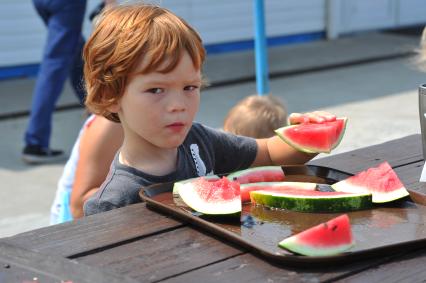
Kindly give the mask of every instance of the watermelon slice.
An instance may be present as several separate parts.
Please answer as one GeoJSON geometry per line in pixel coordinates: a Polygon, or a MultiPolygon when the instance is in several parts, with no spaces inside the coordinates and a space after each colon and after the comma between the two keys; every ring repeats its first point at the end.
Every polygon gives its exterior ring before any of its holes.
{"type": "Polygon", "coordinates": [[[250,191],[257,191],[261,190],[268,191],[274,191],[276,192],[297,189],[314,191],[318,185],[316,183],[300,182],[260,182],[258,183],[254,183],[244,184],[240,185],[241,200],[243,203],[250,202],[250,191]]]}
{"type": "Polygon", "coordinates": [[[237,181],[241,184],[261,182],[279,182],[284,180],[285,176],[281,166],[260,166],[238,171],[232,173],[227,176],[229,180],[237,181]]]}
{"type": "Polygon", "coordinates": [[[205,179],[202,177],[193,181],[182,184],[178,189],[178,193],[183,202],[195,211],[209,215],[223,215],[240,213],[242,209],[240,194],[240,186],[238,182],[228,180],[225,176],[220,179],[215,181],[205,179]]]}
{"type": "Polygon", "coordinates": [[[336,147],[338,146],[344,134],[347,121],[346,116],[341,118],[338,118],[334,121],[330,122],[316,123],[305,123],[283,127],[276,130],[275,131],[278,136],[288,144],[301,151],[309,153],[320,153],[318,152],[328,153],[336,147]]]}
{"type": "Polygon", "coordinates": [[[346,214],[345,214],[315,226],[295,235],[285,239],[278,244],[281,247],[289,250],[298,254],[309,256],[329,256],[341,253],[351,248],[354,244],[349,218],[346,214]]]}
{"type": "Polygon", "coordinates": [[[388,162],[384,161],[378,167],[370,168],[355,175],[332,185],[332,188],[341,192],[357,193],[370,192],[372,195],[372,199],[373,203],[383,203],[393,201],[408,196],[408,192],[388,162]]]}
{"type": "Polygon", "coordinates": [[[250,197],[252,202],[274,208],[279,208],[303,212],[336,212],[358,210],[370,208],[372,203],[372,197],[370,193],[359,193],[329,192],[313,191],[297,189],[296,189],[277,192],[271,191],[254,191],[250,192],[250,197]]]}
{"type": "Polygon", "coordinates": [[[187,179],[180,181],[174,183],[173,190],[173,197],[179,197],[178,191],[181,186],[187,183],[196,181],[197,180],[201,178],[203,178],[208,181],[216,181],[220,179],[220,177],[216,175],[208,175],[206,176],[198,177],[187,179]]]}

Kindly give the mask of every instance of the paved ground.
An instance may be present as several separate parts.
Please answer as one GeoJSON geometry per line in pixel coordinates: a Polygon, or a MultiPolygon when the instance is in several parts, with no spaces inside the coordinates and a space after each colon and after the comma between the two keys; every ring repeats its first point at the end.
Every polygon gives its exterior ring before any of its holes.
{"type": "MultiPolygon", "coordinates": [[[[417,86],[426,81],[426,74],[419,71],[413,63],[411,57],[400,57],[415,49],[419,37],[383,34],[366,34],[330,42],[319,42],[271,49],[271,72],[275,74],[271,82],[271,92],[285,101],[290,112],[297,112],[323,109],[350,118],[346,135],[336,153],[374,144],[405,135],[420,132],[417,101],[417,86]]],[[[25,113],[29,108],[33,79],[0,81],[0,126],[1,137],[0,144],[0,199],[4,200],[0,208],[0,238],[47,225],[50,205],[53,199],[57,181],[62,171],[63,164],[55,164],[42,166],[27,166],[20,161],[20,154],[22,146],[22,137],[27,121],[25,113]]],[[[250,51],[209,57],[205,70],[214,87],[203,92],[201,107],[197,120],[214,127],[221,127],[225,113],[240,99],[255,92],[255,83],[249,79],[253,76],[252,57],[250,51]]],[[[55,112],[52,146],[65,149],[69,152],[81,125],[83,112],[80,108],[55,112]]],[[[75,101],[68,86],[60,100],[59,105],[73,105],[75,101]]]]}

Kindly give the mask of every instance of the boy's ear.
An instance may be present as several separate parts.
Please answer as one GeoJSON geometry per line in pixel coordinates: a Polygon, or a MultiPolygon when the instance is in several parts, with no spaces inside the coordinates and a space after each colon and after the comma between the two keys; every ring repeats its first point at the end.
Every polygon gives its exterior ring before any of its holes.
{"type": "Polygon", "coordinates": [[[117,101],[107,108],[108,111],[112,113],[118,113],[121,108],[120,103],[117,101]]]}

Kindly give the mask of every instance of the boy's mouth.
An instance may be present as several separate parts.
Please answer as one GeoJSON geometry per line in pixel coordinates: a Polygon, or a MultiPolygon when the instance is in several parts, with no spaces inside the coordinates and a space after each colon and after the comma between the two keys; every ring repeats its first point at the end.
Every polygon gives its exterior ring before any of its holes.
{"type": "Polygon", "coordinates": [[[170,124],[166,126],[166,127],[170,129],[174,132],[179,132],[183,130],[185,126],[185,124],[181,122],[176,122],[171,124],[170,124]]]}

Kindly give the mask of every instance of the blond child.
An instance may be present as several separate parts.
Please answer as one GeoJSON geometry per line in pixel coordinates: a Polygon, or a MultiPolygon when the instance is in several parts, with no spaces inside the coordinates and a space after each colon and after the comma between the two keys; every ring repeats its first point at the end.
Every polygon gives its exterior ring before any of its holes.
{"type": "Polygon", "coordinates": [[[268,138],[274,136],[275,134],[274,130],[284,126],[287,124],[287,113],[284,105],[278,98],[271,95],[260,96],[258,95],[250,95],[241,100],[230,110],[225,118],[223,129],[228,132],[238,135],[241,135],[256,138],[268,138]]]}
{"type": "Polygon", "coordinates": [[[120,124],[109,121],[102,116],[90,115],[86,120],[75,142],[70,156],[66,163],[62,174],[58,182],[56,194],[50,210],[50,224],[57,224],[79,218],[83,216],[83,207],[84,201],[94,194],[104,181],[109,171],[110,164],[113,159],[116,152],[121,145],[123,138],[122,128],[120,124]]]}
{"type": "Polygon", "coordinates": [[[83,203],[97,191],[107,176],[112,161],[123,140],[123,129],[119,123],[115,123],[101,116],[95,116],[91,122],[90,125],[86,126],[79,139],[79,147],[78,149],[79,155],[75,169],[75,175],[70,198],[70,207],[73,218],[79,218],[83,216],[83,203]]]}
{"type": "MultiPolygon", "coordinates": [[[[107,178],[100,188],[84,205],[85,216],[140,202],[138,194],[141,187],[162,182],[170,182],[210,174],[219,174],[256,166],[278,164],[303,164],[315,155],[300,152],[283,142],[277,137],[266,139],[256,139],[235,135],[207,127],[193,121],[199,108],[202,79],[201,69],[205,58],[205,51],[200,38],[196,31],[184,21],[166,9],[151,5],[133,4],[124,6],[117,6],[107,10],[100,17],[97,25],[84,50],[86,87],[88,93],[85,105],[93,112],[104,116],[114,121],[120,121],[124,132],[124,141],[113,161],[107,178]]],[[[308,117],[312,120],[324,119],[334,120],[335,116],[328,113],[315,114],[311,113],[308,117]]]]}

